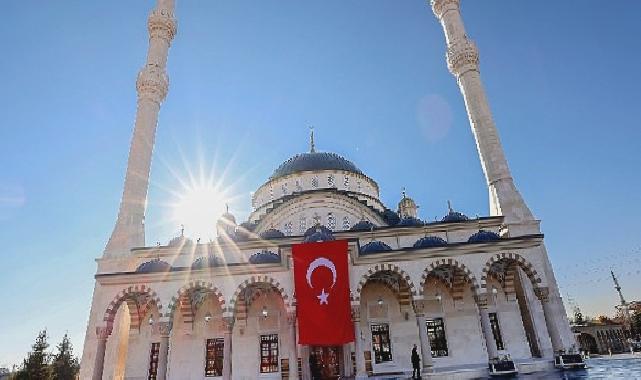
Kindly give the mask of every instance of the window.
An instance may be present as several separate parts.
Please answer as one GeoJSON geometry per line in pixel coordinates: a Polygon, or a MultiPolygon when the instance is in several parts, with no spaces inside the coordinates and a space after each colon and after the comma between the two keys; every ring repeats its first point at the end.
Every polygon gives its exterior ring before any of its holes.
{"type": "Polygon", "coordinates": [[[302,234],[306,232],[306,218],[303,216],[300,217],[299,226],[299,232],[302,234]]]}
{"type": "Polygon", "coordinates": [[[358,193],[362,192],[362,186],[360,181],[358,181],[357,184],[357,192],[360,192],[358,193]]]}
{"type": "Polygon", "coordinates": [[[269,188],[269,192],[270,200],[273,201],[274,199],[274,192],[272,187],[269,188]]]}
{"type": "Polygon", "coordinates": [[[284,195],[288,195],[288,185],[289,184],[285,183],[281,186],[282,194],[284,195]]]}
{"type": "Polygon", "coordinates": [[[311,183],[312,187],[317,188],[319,184],[319,182],[318,177],[313,177],[311,183]]]}
{"type": "Polygon", "coordinates": [[[150,351],[149,363],[148,380],[157,380],[158,365],[159,355],[160,343],[152,343],[150,351]]]}
{"type": "Polygon", "coordinates": [[[218,376],[222,376],[223,365],[224,345],[224,338],[216,338],[214,339],[207,339],[206,344],[205,376],[208,377],[218,376]]]}
{"type": "Polygon", "coordinates": [[[344,187],[348,188],[349,186],[349,176],[345,175],[347,176],[344,176],[344,187]]]}
{"type": "Polygon", "coordinates": [[[335,179],[334,175],[330,174],[329,176],[328,174],[328,187],[334,187],[335,185],[335,179]]]}
{"type": "Polygon", "coordinates": [[[389,330],[389,325],[385,323],[371,325],[372,342],[375,359],[375,363],[379,363],[392,361],[391,345],[390,341],[389,330]]]}
{"type": "Polygon", "coordinates": [[[292,222],[290,221],[291,222],[287,222],[284,227],[286,237],[287,236],[291,236],[292,234],[292,222]]]}
{"type": "Polygon", "coordinates": [[[295,184],[296,188],[296,191],[301,192],[303,190],[300,180],[296,180],[295,184]]]}
{"type": "Polygon", "coordinates": [[[333,232],[336,228],[336,219],[332,212],[328,213],[327,221],[328,220],[327,224],[328,229],[332,230],[333,232]]]}
{"type": "Polygon", "coordinates": [[[431,352],[433,357],[437,357],[448,356],[447,340],[446,339],[443,318],[436,318],[432,319],[426,319],[427,333],[430,341],[431,347],[431,352]]]}
{"type": "Polygon", "coordinates": [[[278,334],[271,334],[267,335],[260,335],[260,348],[261,354],[260,373],[269,373],[278,372],[278,334]]]}
{"type": "Polygon", "coordinates": [[[491,328],[495,342],[496,342],[497,350],[504,350],[504,344],[502,338],[500,327],[499,325],[497,313],[489,313],[489,317],[490,323],[491,328]]]}
{"type": "Polygon", "coordinates": [[[316,214],[314,214],[313,218],[313,222],[314,226],[322,224],[321,223],[321,219],[320,215],[316,214]]]}
{"type": "Polygon", "coordinates": [[[343,230],[349,230],[350,228],[350,222],[348,217],[346,215],[343,219],[343,230]]]}

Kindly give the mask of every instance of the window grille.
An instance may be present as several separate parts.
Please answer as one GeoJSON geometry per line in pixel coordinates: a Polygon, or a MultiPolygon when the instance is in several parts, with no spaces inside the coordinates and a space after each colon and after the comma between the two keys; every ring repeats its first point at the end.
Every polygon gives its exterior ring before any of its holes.
{"type": "Polygon", "coordinates": [[[149,361],[148,380],[156,380],[157,378],[159,357],[160,343],[152,343],[151,345],[149,361]]]}
{"type": "Polygon", "coordinates": [[[223,363],[224,355],[224,338],[216,338],[214,339],[207,339],[206,344],[205,376],[207,377],[222,376],[223,363]]]}
{"type": "Polygon", "coordinates": [[[431,319],[426,319],[427,333],[430,341],[431,347],[431,352],[433,357],[439,357],[448,356],[448,351],[446,335],[445,336],[444,322],[443,318],[435,318],[431,319]]]}
{"type": "Polygon", "coordinates": [[[260,373],[271,373],[278,372],[278,360],[279,356],[278,351],[278,334],[270,334],[266,335],[260,335],[260,352],[261,356],[260,369],[260,373]]]}
{"type": "Polygon", "coordinates": [[[392,361],[392,357],[390,337],[389,330],[389,324],[383,323],[378,324],[371,324],[372,342],[375,359],[375,363],[379,363],[388,362],[392,361]]]}
{"type": "Polygon", "coordinates": [[[343,230],[349,230],[351,226],[350,227],[350,222],[348,217],[346,215],[343,219],[343,230]]]}
{"type": "Polygon", "coordinates": [[[491,328],[495,342],[496,342],[497,350],[504,350],[504,345],[500,328],[497,313],[488,313],[489,317],[490,323],[491,328]]]}

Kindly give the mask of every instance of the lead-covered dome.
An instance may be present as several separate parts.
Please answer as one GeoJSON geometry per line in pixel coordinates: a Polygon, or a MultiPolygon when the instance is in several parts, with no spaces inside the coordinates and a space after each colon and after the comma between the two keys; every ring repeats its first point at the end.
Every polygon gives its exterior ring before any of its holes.
{"type": "Polygon", "coordinates": [[[284,162],[274,171],[270,178],[272,180],[292,174],[308,171],[335,170],[339,170],[346,171],[362,175],[363,173],[355,164],[339,155],[334,153],[326,152],[310,152],[295,155],[284,162]]]}

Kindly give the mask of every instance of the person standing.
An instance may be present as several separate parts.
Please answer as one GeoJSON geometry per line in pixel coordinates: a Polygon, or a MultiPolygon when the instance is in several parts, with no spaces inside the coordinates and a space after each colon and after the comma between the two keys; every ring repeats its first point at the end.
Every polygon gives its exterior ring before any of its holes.
{"type": "Polygon", "coordinates": [[[421,377],[420,364],[420,359],[419,355],[417,351],[417,345],[415,344],[414,343],[411,355],[411,360],[413,368],[412,380],[413,379],[420,379],[421,377]]]}

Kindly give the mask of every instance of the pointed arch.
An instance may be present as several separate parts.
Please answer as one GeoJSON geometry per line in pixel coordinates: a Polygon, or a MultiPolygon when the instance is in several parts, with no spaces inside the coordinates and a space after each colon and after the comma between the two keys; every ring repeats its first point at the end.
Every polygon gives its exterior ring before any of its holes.
{"type": "Polygon", "coordinates": [[[452,258],[443,258],[434,261],[427,266],[422,275],[420,287],[420,294],[423,295],[428,278],[435,275],[439,269],[449,269],[449,277],[445,281],[452,289],[452,296],[455,301],[462,300],[467,286],[469,286],[475,297],[477,296],[479,287],[478,281],[472,272],[466,265],[452,258]]]}
{"type": "Polygon", "coordinates": [[[397,275],[400,280],[397,292],[399,299],[400,306],[410,305],[412,301],[417,295],[417,290],[411,278],[403,269],[396,265],[388,263],[381,263],[370,267],[366,273],[361,278],[354,293],[354,302],[360,302],[362,290],[368,281],[374,280],[380,282],[386,282],[376,278],[376,275],[381,273],[388,272],[397,275]]]}
{"type": "Polygon", "coordinates": [[[492,276],[492,274],[496,274],[500,275],[500,280],[506,292],[514,291],[514,284],[516,273],[516,267],[520,267],[530,280],[535,290],[541,288],[543,282],[539,274],[534,268],[532,264],[520,255],[515,253],[503,253],[492,256],[485,265],[482,271],[482,275],[480,285],[484,292],[487,290],[487,284],[488,276],[492,276]]]}
{"type": "Polygon", "coordinates": [[[197,292],[203,295],[212,295],[218,302],[223,312],[225,311],[226,302],[223,293],[211,282],[200,281],[198,280],[189,283],[180,288],[175,296],[173,296],[169,304],[165,315],[172,323],[177,311],[181,314],[184,322],[189,323],[193,323],[198,301],[194,296],[197,292]]]}
{"type": "Polygon", "coordinates": [[[103,320],[110,331],[112,330],[117,311],[123,302],[127,304],[130,316],[130,329],[140,329],[141,320],[147,312],[151,306],[155,305],[159,312],[162,313],[162,305],[158,296],[149,286],[142,284],[127,287],[120,291],[113,299],[108,306],[104,313],[103,320]]]}
{"type": "Polygon", "coordinates": [[[269,289],[273,290],[281,296],[285,308],[289,307],[291,304],[290,298],[285,289],[279,281],[268,275],[253,275],[241,283],[237,288],[233,295],[227,308],[227,312],[234,314],[237,320],[246,318],[246,304],[245,293],[249,288],[263,285],[267,285],[269,289]]]}

